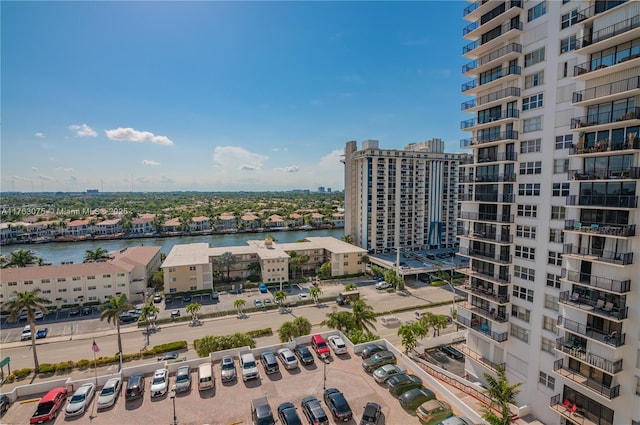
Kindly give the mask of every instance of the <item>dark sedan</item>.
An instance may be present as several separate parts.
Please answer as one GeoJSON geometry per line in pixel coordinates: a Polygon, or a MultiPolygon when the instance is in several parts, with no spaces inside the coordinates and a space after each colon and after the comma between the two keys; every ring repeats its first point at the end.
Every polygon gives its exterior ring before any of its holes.
{"type": "Polygon", "coordinates": [[[279,405],[277,409],[278,416],[283,425],[302,425],[302,422],[300,418],[294,405],[290,402],[286,402],[279,405]]]}
{"type": "Polygon", "coordinates": [[[363,350],[362,349],[361,355],[363,359],[366,359],[370,357],[377,352],[386,350],[386,348],[378,344],[367,344],[363,350]]]}
{"type": "Polygon", "coordinates": [[[415,388],[410,390],[403,393],[399,398],[400,403],[402,407],[410,411],[415,411],[421,404],[425,402],[436,398],[436,396],[431,390],[424,388],[415,388]]]}
{"type": "Polygon", "coordinates": [[[314,358],[308,347],[301,345],[299,345],[294,348],[294,352],[297,357],[299,358],[300,362],[306,365],[309,365],[314,363],[314,358]]]}
{"type": "Polygon", "coordinates": [[[415,388],[422,388],[422,380],[418,377],[414,375],[408,374],[399,374],[392,377],[387,381],[387,385],[391,394],[396,397],[398,397],[408,390],[415,388]]]}
{"type": "Polygon", "coordinates": [[[368,402],[364,408],[363,415],[359,425],[377,425],[381,414],[381,407],[378,403],[372,402],[368,402]]]}
{"type": "Polygon", "coordinates": [[[342,392],[335,388],[329,388],[324,391],[324,400],[330,411],[336,421],[342,421],[346,422],[350,420],[353,416],[352,411],[347,401],[342,392]]]}

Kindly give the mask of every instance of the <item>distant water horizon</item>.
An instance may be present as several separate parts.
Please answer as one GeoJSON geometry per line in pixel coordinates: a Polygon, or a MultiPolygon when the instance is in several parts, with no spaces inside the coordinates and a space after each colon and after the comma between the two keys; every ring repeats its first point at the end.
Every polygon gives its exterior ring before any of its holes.
{"type": "Polygon", "coordinates": [[[64,262],[82,263],[86,251],[102,248],[110,252],[119,250],[127,247],[142,246],[160,246],[161,252],[168,254],[174,245],[194,243],[208,243],[213,247],[235,246],[246,245],[249,240],[263,239],[270,233],[279,243],[290,243],[309,237],[331,236],[340,239],[344,234],[344,228],[336,229],[302,230],[273,232],[269,233],[242,233],[187,236],[164,237],[106,240],[94,240],[71,242],[53,242],[41,244],[13,244],[0,247],[0,254],[7,256],[13,251],[21,249],[31,250],[46,263],[58,265],[64,262]]]}

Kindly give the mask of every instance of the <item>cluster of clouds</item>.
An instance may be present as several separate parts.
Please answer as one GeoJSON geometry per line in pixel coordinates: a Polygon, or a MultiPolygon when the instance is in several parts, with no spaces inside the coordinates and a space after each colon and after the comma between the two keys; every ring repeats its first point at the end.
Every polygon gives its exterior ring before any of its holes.
{"type": "MultiPolygon", "coordinates": [[[[125,141],[137,143],[145,143],[145,142],[167,146],[174,145],[174,142],[166,136],[155,135],[154,133],[147,131],[141,131],[126,127],[121,127],[114,129],[104,130],[106,135],[110,140],[119,141],[125,141]]],[[[86,123],[81,124],[73,124],[69,126],[69,129],[74,132],[77,137],[97,137],[98,133],[86,123]]],[[[36,133],[36,137],[44,137],[43,133],[36,133]]]]}

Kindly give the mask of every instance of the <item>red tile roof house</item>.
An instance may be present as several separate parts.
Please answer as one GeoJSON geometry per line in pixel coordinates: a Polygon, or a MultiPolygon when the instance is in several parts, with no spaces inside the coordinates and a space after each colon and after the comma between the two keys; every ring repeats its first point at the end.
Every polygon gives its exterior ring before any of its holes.
{"type": "Polygon", "coordinates": [[[284,220],[281,216],[275,214],[270,216],[269,217],[264,223],[265,227],[270,228],[282,228],[286,227],[286,224],[284,220]]]}
{"type": "Polygon", "coordinates": [[[200,231],[211,230],[210,220],[208,217],[200,216],[198,217],[193,217],[190,224],[189,225],[190,231],[200,231]]]}
{"type": "Polygon", "coordinates": [[[234,213],[223,213],[218,216],[215,224],[216,230],[221,231],[232,231],[237,230],[237,223],[234,213]]]}
{"type": "Polygon", "coordinates": [[[131,222],[132,226],[130,232],[131,233],[136,234],[155,233],[156,231],[153,225],[153,222],[155,218],[155,214],[144,214],[140,216],[135,218],[131,222]]]}
{"type": "Polygon", "coordinates": [[[322,214],[318,213],[312,213],[311,216],[311,224],[315,226],[320,226],[320,225],[324,224],[324,217],[322,214]]]}
{"type": "Polygon", "coordinates": [[[339,228],[343,228],[345,225],[345,217],[344,213],[333,213],[332,216],[332,222],[334,227],[339,228]]]}
{"type": "Polygon", "coordinates": [[[91,223],[91,219],[83,219],[79,220],[75,220],[68,222],[66,226],[64,231],[64,235],[77,237],[90,235],[94,231],[94,227],[91,223]]]}
{"type": "Polygon", "coordinates": [[[178,232],[180,231],[181,223],[179,218],[173,218],[166,221],[165,222],[162,227],[164,232],[178,232]]]}
{"type": "Polygon", "coordinates": [[[245,229],[252,229],[259,228],[260,226],[260,220],[255,214],[251,213],[245,213],[241,218],[242,227],[245,229]]]}
{"type": "Polygon", "coordinates": [[[304,218],[301,214],[293,213],[289,215],[290,222],[290,226],[294,227],[298,227],[304,225],[304,218]]]}
{"type": "Polygon", "coordinates": [[[105,220],[96,224],[94,227],[96,234],[101,235],[113,235],[122,232],[122,226],[120,223],[121,219],[112,219],[110,220],[105,220]]]}

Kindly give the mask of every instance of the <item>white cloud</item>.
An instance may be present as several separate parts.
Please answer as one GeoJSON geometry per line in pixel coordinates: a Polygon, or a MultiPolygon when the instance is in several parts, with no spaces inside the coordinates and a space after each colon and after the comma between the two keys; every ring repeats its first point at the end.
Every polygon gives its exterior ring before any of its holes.
{"type": "Polygon", "coordinates": [[[329,153],[321,158],[319,162],[319,166],[325,169],[332,169],[339,170],[342,175],[344,172],[344,165],[340,161],[344,154],[344,150],[334,150],[329,153]]]}
{"type": "Polygon", "coordinates": [[[33,171],[37,172],[38,170],[38,168],[34,166],[31,167],[33,171]]]}
{"type": "Polygon", "coordinates": [[[216,147],[213,154],[213,159],[217,166],[224,168],[232,168],[250,171],[262,169],[264,162],[269,158],[266,156],[251,152],[243,148],[234,146],[223,146],[221,147],[216,147]],[[234,164],[242,164],[238,167],[234,164]]]}
{"type": "Polygon", "coordinates": [[[53,178],[45,175],[39,175],[37,176],[40,180],[45,181],[49,181],[53,180],[53,178]]]}
{"type": "Polygon", "coordinates": [[[37,132],[33,135],[35,135],[35,137],[43,138],[45,137],[44,133],[40,132],[37,132]]]}
{"type": "Polygon", "coordinates": [[[63,168],[63,171],[67,172],[71,172],[75,169],[71,168],[63,168]]]}
{"type": "Polygon", "coordinates": [[[151,143],[163,145],[173,145],[174,143],[166,136],[159,136],[147,131],[139,131],[132,128],[117,128],[110,130],[105,130],[106,135],[110,140],[121,141],[127,141],[139,143],[149,142],[151,143]]]}
{"type": "Polygon", "coordinates": [[[296,165],[290,165],[292,166],[288,166],[280,168],[276,168],[276,170],[282,171],[286,173],[293,173],[298,172],[300,171],[300,167],[296,165]]]}
{"type": "Polygon", "coordinates": [[[74,131],[77,137],[96,137],[98,133],[86,124],[83,124],[79,125],[75,124],[68,126],[70,130],[74,131]]]}
{"type": "Polygon", "coordinates": [[[142,163],[143,165],[150,166],[156,166],[160,165],[160,163],[156,161],[152,160],[143,160],[142,163]]]}

